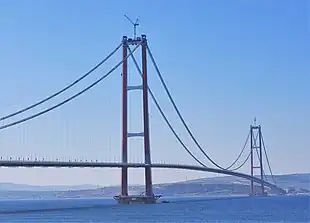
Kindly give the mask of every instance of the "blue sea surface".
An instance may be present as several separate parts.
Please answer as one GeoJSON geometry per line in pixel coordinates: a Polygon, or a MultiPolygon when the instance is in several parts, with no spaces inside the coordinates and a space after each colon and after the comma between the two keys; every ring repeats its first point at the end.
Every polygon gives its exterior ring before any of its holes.
{"type": "Polygon", "coordinates": [[[164,203],[145,205],[138,204],[130,205],[118,205],[114,200],[108,199],[65,199],[43,200],[0,200],[0,222],[6,223],[15,222],[47,222],[51,223],[68,222],[91,222],[95,223],[104,222],[112,223],[117,222],[153,222],[168,223],[186,222],[190,223],[199,222],[310,222],[310,196],[271,196],[267,197],[225,197],[175,198],[165,198],[171,203],[164,203]]]}

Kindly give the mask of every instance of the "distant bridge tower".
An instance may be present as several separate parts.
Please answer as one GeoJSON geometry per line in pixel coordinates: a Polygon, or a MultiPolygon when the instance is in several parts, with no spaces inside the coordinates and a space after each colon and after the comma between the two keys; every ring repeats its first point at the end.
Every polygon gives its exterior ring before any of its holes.
{"type": "Polygon", "coordinates": [[[254,183],[253,179],[252,181],[251,179],[251,190],[250,195],[266,195],[264,189],[264,182],[263,184],[264,176],[263,168],[262,151],[262,134],[261,127],[260,125],[256,125],[256,119],[255,117],[254,123],[255,124],[250,126],[250,146],[251,152],[250,150],[251,162],[251,175],[253,178],[254,174],[254,170],[258,169],[259,171],[260,179],[262,180],[261,185],[261,192],[259,193],[255,192],[254,183]],[[258,164],[255,164],[255,158],[256,156],[258,160],[258,164]]]}
{"type": "MultiPolygon", "coordinates": [[[[140,35],[142,36],[132,39],[125,36],[123,38],[123,55],[122,78],[122,162],[127,164],[128,160],[128,137],[144,137],[144,148],[145,164],[151,164],[149,129],[148,100],[147,68],[147,39],[145,35],[140,35]],[[127,93],[132,90],[142,90],[143,106],[143,132],[128,133],[127,110],[127,93]],[[139,44],[141,41],[142,55],[142,85],[134,86],[127,86],[127,78],[128,72],[127,63],[128,47],[139,44]]],[[[121,195],[113,197],[120,203],[125,204],[138,202],[141,203],[155,203],[160,196],[155,196],[153,193],[152,184],[152,180],[151,167],[145,167],[145,187],[146,187],[144,195],[128,195],[128,167],[122,167],[121,174],[121,195]]]]}

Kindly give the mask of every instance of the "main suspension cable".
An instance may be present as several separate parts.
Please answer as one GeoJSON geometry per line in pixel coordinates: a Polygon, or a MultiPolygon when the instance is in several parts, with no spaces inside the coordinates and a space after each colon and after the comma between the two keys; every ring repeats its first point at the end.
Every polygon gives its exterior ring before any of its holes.
{"type": "MultiPolygon", "coordinates": [[[[260,157],[260,156],[257,146],[257,139],[259,135],[259,131],[258,133],[257,131],[256,136],[253,140],[254,141],[254,145],[257,156],[259,160],[261,160],[260,157]]],[[[265,173],[264,169],[262,170],[263,176],[265,179],[267,183],[268,181],[268,179],[266,174],[265,173]]],[[[263,164],[261,163],[260,165],[262,166],[259,168],[262,168],[263,164]]]]}
{"type": "MultiPolygon", "coordinates": [[[[245,160],[237,167],[236,168],[230,169],[230,171],[234,171],[238,170],[244,166],[250,157],[251,153],[251,151],[250,151],[245,160]]],[[[256,139],[257,141],[258,133],[254,138],[254,144],[256,144],[256,139]]],[[[248,140],[250,136],[250,131],[247,139],[247,140],[248,142],[248,140]]],[[[246,143],[244,147],[245,148],[247,143],[246,141],[246,143]]]]}
{"type": "MultiPolygon", "coordinates": [[[[264,170],[265,169],[262,170],[263,176],[268,183],[268,181],[267,176],[264,170]]],[[[255,148],[256,153],[259,160],[260,160],[260,157],[259,152],[257,148],[255,148]]]]}
{"type": "Polygon", "coordinates": [[[262,138],[262,142],[264,150],[264,151],[266,158],[269,170],[273,181],[276,186],[277,184],[274,177],[271,167],[267,153],[264,141],[263,136],[261,136],[262,138]]]}
{"type": "MultiPolygon", "coordinates": [[[[230,168],[234,166],[240,158],[244,151],[248,142],[250,135],[250,130],[249,132],[246,139],[245,143],[242,149],[237,157],[231,165],[224,169],[228,170],[231,170],[230,168]]],[[[241,166],[234,169],[233,170],[237,170],[241,168],[246,162],[248,160],[245,160],[243,165],[241,165],[241,166]]]]}
{"type": "Polygon", "coordinates": [[[153,56],[148,46],[147,45],[147,49],[153,64],[157,73],[164,88],[175,110],[178,116],[181,121],[194,142],[195,142],[196,145],[208,160],[214,165],[219,168],[223,170],[227,170],[219,165],[209,157],[206,153],[202,148],[196,139],[186,123],[174,101],[164,80],[161,74],[153,56]]]}
{"type": "MultiPolygon", "coordinates": [[[[198,163],[202,166],[204,167],[208,167],[204,164],[192,153],[181,139],[174,129],[163,111],[158,102],[155,96],[151,90],[149,86],[148,85],[148,90],[152,99],[161,115],[165,122],[176,138],[189,155],[198,163]]],[[[134,56],[132,51],[131,51],[130,47],[127,47],[130,53],[132,59],[135,65],[137,70],[142,77],[142,73],[140,68],[134,56]]]]}
{"type": "Polygon", "coordinates": [[[108,56],[101,61],[95,66],[82,76],[68,85],[62,89],[46,98],[35,103],[27,107],[10,114],[2,117],[0,117],[0,121],[5,120],[12,117],[22,113],[36,107],[53,98],[64,92],[72,87],[84,79],[92,73],[97,69],[113,55],[122,45],[122,43],[119,45],[118,45],[116,49],[111,52],[108,56]]]}
{"type": "MultiPolygon", "coordinates": [[[[57,104],[49,108],[35,114],[28,117],[11,123],[1,126],[0,125],[0,130],[22,123],[37,117],[42,115],[59,107],[67,103],[86,92],[99,83],[107,77],[122,64],[124,60],[125,60],[132,54],[128,54],[126,58],[125,58],[112,68],[111,70],[87,87],[85,88],[81,91],[68,98],[60,103],[57,104]]],[[[141,41],[133,50],[133,52],[141,45],[141,41]]]]}
{"type": "Polygon", "coordinates": [[[230,170],[230,171],[234,171],[238,170],[244,166],[250,157],[251,153],[251,151],[246,158],[238,167],[231,169],[230,170]]]}

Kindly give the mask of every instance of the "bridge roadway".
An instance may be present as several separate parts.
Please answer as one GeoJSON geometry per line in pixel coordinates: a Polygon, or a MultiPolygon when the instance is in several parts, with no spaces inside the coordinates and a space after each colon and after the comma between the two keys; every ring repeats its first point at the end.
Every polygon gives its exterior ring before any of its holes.
{"type": "MultiPolygon", "coordinates": [[[[36,167],[49,168],[47,167],[64,168],[120,168],[124,167],[133,168],[143,168],[149,166],[153,168],[175,169],[179,169],[199,171],[217,173],[221,174],[234,176],[250,180],[252,180],[257,183],[261,183],[262,182],[259,178],[253,177],[249,175],[237,172],[207,167],[191,165],[177,164],[164,164],[154,163],[150,165],[145,164],[141,163],[126,163],[128,164],[113,162],[87,162],[57,161],[23,160],[0,160],[0,167],[28,167],[26,168],[36,167]]],[[[281,194],[286,194],[286,191],[279,187],[270,183],[263,181],[264,185],[270,188],[277,190],[281,194]]]]}

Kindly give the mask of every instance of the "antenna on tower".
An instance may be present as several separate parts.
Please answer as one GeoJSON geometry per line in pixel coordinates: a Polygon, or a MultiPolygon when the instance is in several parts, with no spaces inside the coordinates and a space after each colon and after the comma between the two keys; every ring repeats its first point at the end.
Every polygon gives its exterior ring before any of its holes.
{"type": "Polygon", "coordinates": [[[254,118],[254,126],[256,126],[256,115],[254,118]]]}
{"type": "Polygon", "coordinates": [[[137,17],[136,22],[134,22],[126,15],[124,15],[127,20],[134,26],[134,41],[136,38],[136,27],[139,26],[139,22],[138,24],[139,21],[137,17]]]}

